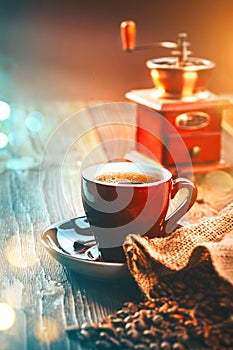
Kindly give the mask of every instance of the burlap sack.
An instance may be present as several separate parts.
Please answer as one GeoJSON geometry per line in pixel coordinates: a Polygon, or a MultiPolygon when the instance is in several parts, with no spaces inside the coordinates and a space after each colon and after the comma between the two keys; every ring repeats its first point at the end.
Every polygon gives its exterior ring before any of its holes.
{"type": "Polygon", "coordinates": [[[211,259],[214,268],[218,275],[233,284],[233,201],[228,206],[223,209],[216,215],[199,219],[197,222],[177,229],[169,236],[162,238],[157,238],[149,239],[136,234],[132,234],[127,237],[124,246],[128,267],[135,279],[141,289],[148,298],[150,297],[150,291],[156,282],[159,275],[162,274],[180,270],[197,264],[207,258],[211,259]]]}

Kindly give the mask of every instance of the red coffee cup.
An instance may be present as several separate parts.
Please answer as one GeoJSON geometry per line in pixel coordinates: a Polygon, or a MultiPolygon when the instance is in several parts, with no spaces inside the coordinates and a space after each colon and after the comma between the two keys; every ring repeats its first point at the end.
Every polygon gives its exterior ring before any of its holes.
{"type": "Polygon", "coordinates": [[[173,181],[172,174],[168,170],[160,166],[155,165],[126,162],[118,162],[114,163],[97,164],[83,169],[82,174],[82,199],[85,212],[91,228],[96,239],[102,257],[105,261],[120,262],[125,260],[125,258],[122,246],[127,235],[131,233],[135,233],[143,236],[154,237],[162,237],[172,232],[178,225],[179,220],[185,215],[195,202],[197,195],[197,189],[193,182],[185,178],[178,178],[173,181]],[[185,193],[177,208],[171,212],[171,200],[180,190],[186,188],[185,193]],[[122,174],[122,181],[118,182],[107,182],[103,174],[122,174]],[[146,182],[141,183],[129,180],[129,174],[139,174],[139,179],[146,177],[146,182]]]}

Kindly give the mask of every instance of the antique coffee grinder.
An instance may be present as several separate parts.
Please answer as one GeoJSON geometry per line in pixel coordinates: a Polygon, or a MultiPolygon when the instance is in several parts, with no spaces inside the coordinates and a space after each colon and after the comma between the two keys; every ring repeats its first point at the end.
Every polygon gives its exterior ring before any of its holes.
{"type": "Polygon", "coordinates": [[[180,151],[178,139],[182,138],[190,156],[193,172],[202,172],[219,169],[228,169],[229,165],[221,159],[221,123],[223,111],[231,105],[229,101],[220,98],[206,89],[206,83],[215,64],[207,59],[191,57],[190,47],[186,33],[178,34],[177,42],[159,42],[147,45],[136,46],[136,25],[134,21],[123,21],[120,27],[123,50],[130,52],[153,47],[162,47],[171,51],[171,56],[151,59],[146,62],[155,88],[133,90],[126,93],[125,98],[137,103],[137,151],[149,156],[153,155],[156,160],[174,173],[177,163],[185,168],[186,159],[182,158],[184,154],[180,151]],[[176,156],[175,162],[171,154],[171,148],[176,156]],[[164,118],[158,118],[158,112],[164,118]],[[153,136],[159,133],[159,137],[153,136]]]}

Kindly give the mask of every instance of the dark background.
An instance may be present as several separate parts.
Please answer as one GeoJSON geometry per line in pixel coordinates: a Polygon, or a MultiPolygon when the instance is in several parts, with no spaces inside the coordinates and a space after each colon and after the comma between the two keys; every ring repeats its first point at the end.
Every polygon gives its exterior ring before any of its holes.
{"type": "Polygon", "coordinates": [[[233,0],[227,0],[177,0],[172,1],[164,0],[133,1],[129,0],[101,0],[97,1],[91,0],[33,1],[20,1],[6,0],[0,2],[0,64],[2,71],[0,78],[0,94],[21,94],[38,98],[57,98],[107,100],[117,101],[124,99],[125,92],[137,88],[152,88],[152,83],[144,61],[151,58],[167,56],[169,51],[162,49],[158,49],[136,52],[129,54],[122,51],[119,26],[121,21],[127,19],[134,19],[137,24],[137,44],[166,40],[175,41],[178,32],[187,32],[190,40],[193,56],[210,59],[216,63],[216,67],[213,72],[207,87],[217,94],[227,94],[233,93],[233,0]]]}

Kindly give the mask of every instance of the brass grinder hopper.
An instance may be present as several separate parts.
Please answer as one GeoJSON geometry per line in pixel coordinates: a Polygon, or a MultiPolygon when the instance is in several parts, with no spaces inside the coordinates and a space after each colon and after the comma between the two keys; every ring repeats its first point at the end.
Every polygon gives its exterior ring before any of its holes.
{"type": "Polygon", "coordinates": [[[198,98],[206,97],[206,84],[210,76],[211,71],[216,66],[213,62],[206,59],[190,57],[191,51],[189,50],[190,44],[187,39],[187,33],[182,33],[178,34],[177,42],[163,41],[165,42],[158,42],[147,45],[136,46],[136,25],[134,21],[123,21],[120,27],[123,50],[130,52],[137,50],[149,49],[155,47],[163,47],[170,50],[172,54],[168,57],[150,59],[146,61],[146,65],[149,70],[155,88],[158,89],[158,97],[173,99],[181,99],[184,97],[191,97],[195,96],[198,98]]]}

